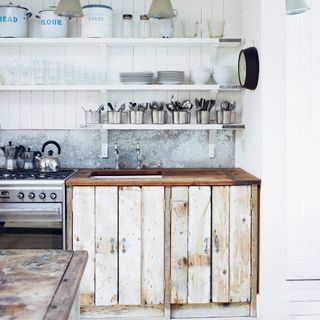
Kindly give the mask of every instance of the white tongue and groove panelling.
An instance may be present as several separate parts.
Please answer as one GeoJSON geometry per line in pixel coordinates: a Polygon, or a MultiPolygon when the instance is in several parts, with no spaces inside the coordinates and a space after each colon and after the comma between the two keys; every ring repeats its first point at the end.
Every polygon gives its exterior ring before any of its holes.
{"type": "MultiPolygon", "coordinates": [[[[62,46],[54,47],[22,46],[20,47],[0,47],[0,74],[5,71],[5,61],[11,59],[29,64],[30,74],[33,68],[33,61],[38,59],[59,61],[62,65],[69,62],[83,66],[105,69],[107,76],[107,84],[119,84],[119,71],[152,71],[172,69],[185,71],[188,82],[190,68],[199,65],[212,66],[213,62],[210,53],[210,48],[190,47],[157,47],[153,46],[139,47],[114,47],[109,49],[98,47],[66,47],[62,46]]],[[[9,92],[0,92],[0,123],[2,129],[72,129],[79,128],[84,122],[84,113],[80,106],[91,110],[100,104],[126,102],[131,101],[144,102],[155,100],[162,101],[168,101],[173,93],[178,99],[191,99],[203,97],[207,97],[210,93],[185,91],[177,92],[159,92],[155,91],[147,92],[136,92],[132,91],[107,93],[84,91],[43,91],[9,92]]],[[[181,36],[181,21],[191,19],[206,24],[207,19],[225,16],[226,24],[225,37],[241,37],[241,22],[240,15],[242,4],[242,0],[224,0],[224,11],[222,6],[223,0],[172,0],[173,7],[178,10],[178,16],[176,20],[176,37],[181,36]]],[[[150,6],[151,0],[111,0],[109,1],[81,1],[82,5],[90,3],[101,3],[111,5],[114,11],[113,24],[114,37],[120,37],[122,13],[132,13],[137,27],[140,14],[145,14],[150,6]]],[[[47,0],[22,0],[15,3],[28,8],[34,14],[29,24],[29,36],[38,37],[40,33],[39,24],[34,17],[38,14],[39,10],[55,5],[59,1],[47,0]]],[[[231,64],[236,66],[239,49],[219,49],[216,61],[219,64],[231,64]]],[[[80,34],[80,23],[75,19],[70,23],[69,36],[76,37],[80,34]]],[[[238,99],[240,94],[231,93],[220,93],[218,99],[238,99]]],[[[153,21],[153,35],[155,35],[155,27],[156,21],[153,21]]],[[[0,4],[5,4],[8,0],[0,0],[0,4]]]]}

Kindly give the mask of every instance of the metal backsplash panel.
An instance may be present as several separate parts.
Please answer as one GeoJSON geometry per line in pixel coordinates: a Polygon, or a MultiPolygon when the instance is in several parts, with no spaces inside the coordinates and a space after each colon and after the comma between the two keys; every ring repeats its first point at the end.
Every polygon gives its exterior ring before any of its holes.
{"type": "MultiPolygon", "coordinates": [[[[132,168],[136,167],[136,159],[135,144],[139,141],[141,148],[141,153],[144,166],[149,167],[185,168],[198,167],[234,167],[235,163],[235,136],[233,131],[221,131],[217,133],[216,150],[216,158],[210,159],[208,155],[208,131],[109,131],[109,158],[104,160],[101,156],[101,138],[100,131],[80,130],[0,130],[0,145],[7,144],[9,140],[18,145],[21,144],[34,150],[40,150],[43,143],[49,140],[56,140],[62,147],[61,161],[64,168],[113,168],[115,163],[115,156],[113,150],[114,143],[118,144],[121,168],[132,168]]],[[[4,155],[0,150],[0,166],[4,166],[4,155]]]]}

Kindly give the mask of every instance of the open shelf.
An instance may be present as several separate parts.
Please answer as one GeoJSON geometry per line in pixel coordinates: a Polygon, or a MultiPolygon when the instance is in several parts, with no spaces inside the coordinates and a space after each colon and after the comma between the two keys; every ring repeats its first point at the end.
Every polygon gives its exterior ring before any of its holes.
{"type": "Polygon", "coordinates": [[[241,85],[217,85],[213,84],[203,85],[141,85],[126,85],[120,84],[118,85],[16,85],[18,86],[8,85],[0,86],[0,91],[103,91],[101,92],[108,91],[210,91],[214,92],[223,91],[236,91],[241,90],[241,85]]]}
{"type": "Polygon", "coordinates": [[[152,124],[92,124],[88,125],[84,125],[80,127],[84,129],[99,130],[234,130],[245,129],[245,125],[241,124],[164,124],[160,125],[152,124]]]}
{"type": "Polygon", "coordinates": [[[157,38],[2,38],[0,41],[0,46],[73,46],[108,46],[112,47],[115,46],[188,46],[203,47],[207,46],[222,47],[236,47],[242,45],[242,39],[236,38],[171,38],[167,39],[157,38]]]}

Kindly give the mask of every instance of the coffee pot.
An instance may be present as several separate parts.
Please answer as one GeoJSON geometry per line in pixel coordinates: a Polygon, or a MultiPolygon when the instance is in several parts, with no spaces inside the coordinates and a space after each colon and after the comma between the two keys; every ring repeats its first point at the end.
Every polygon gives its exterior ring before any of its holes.
{"type": "Polygon", "coordinates": [[[27,170],[31,170],[35,169],[36,165],[36,163],[35,159],[36,155],[39,155],[39,152],[31,151],[31,149],[29,146],[26,151],[23,152],[24,164],[24,169],[27,170]]]}
{"type": "Polygon", "coordinates": [[[12,143],[12,141],[9,141],[9,144],[4,146],[0,147],[3,152],[4,152],[5,156],[5,169],[9,170],[13,170],[17,169],[17,162],[18,156],[20,156],[22,152],[26,151],[25,150],[24,146],[20,145],[21,146],[14,146],[12,143]]]}

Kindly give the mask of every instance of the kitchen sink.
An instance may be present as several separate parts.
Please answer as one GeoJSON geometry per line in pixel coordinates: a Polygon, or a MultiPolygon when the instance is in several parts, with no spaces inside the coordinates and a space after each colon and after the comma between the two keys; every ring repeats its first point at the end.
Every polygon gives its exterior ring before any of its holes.
{"type": "Polygon", "coordinates": [[[131,169],[113,170],[108,169],[104,170],[99,170],[92,172],[91,177],[93,179],[147,179],[162,178],[162,173],[160,170],[148,169],[131,169]]]}

